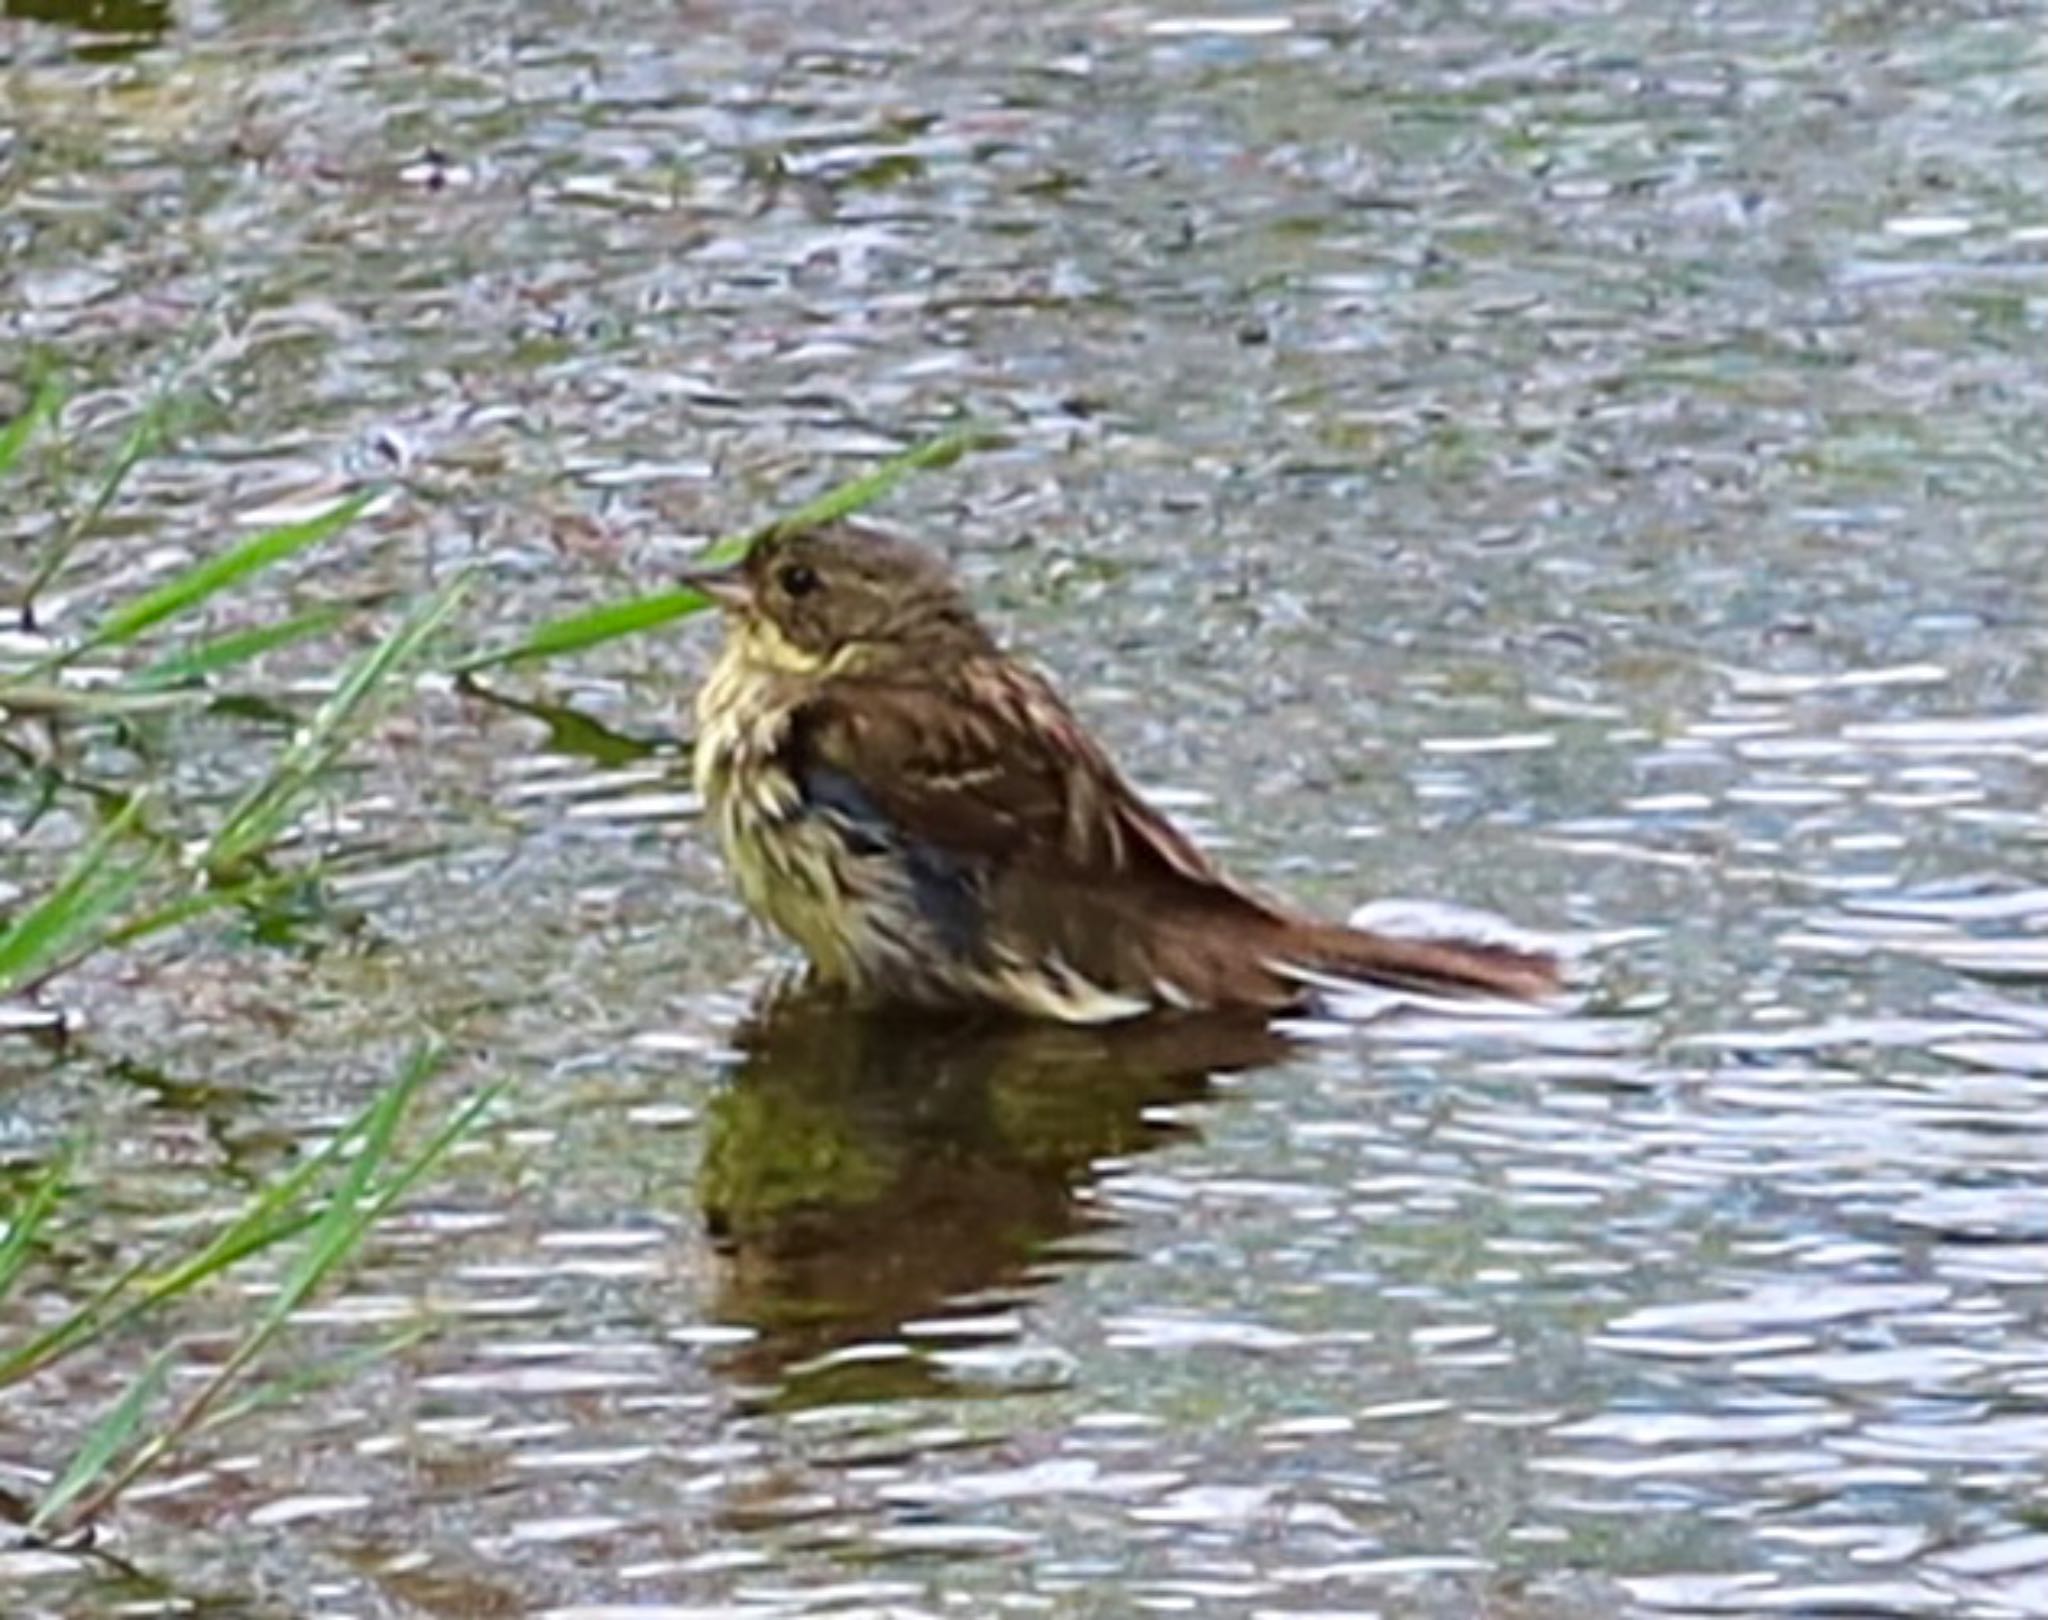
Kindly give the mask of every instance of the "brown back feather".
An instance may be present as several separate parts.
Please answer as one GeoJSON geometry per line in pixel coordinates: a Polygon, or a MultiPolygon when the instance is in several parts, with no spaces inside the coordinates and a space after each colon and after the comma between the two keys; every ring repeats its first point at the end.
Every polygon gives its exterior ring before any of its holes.
{"type": "Polygon", "coordinates": [[[1396,939],[1313,919],[1236,883],[1131,787],[1046,681],[1019,664],[991,655],[905,681],[848,678],[807,702],[792,733],[806,754],[851,776],[904,835],[976,865],[986,876],[987,927],[992,940],[1026,959],[1057,957],[1090,981],[1119,992],[1186,997],[1192,1004],[1277,1009],[1301,1004],[1309,992],[1286,969],[1432,993],[1538,997],[1557,988],[1556,965],[1544,957],[1499,946],[1396,939]]]}

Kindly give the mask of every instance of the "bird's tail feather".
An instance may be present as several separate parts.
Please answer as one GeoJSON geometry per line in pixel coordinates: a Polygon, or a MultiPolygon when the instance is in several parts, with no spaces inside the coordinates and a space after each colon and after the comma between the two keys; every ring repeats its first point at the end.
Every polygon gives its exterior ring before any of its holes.
{"type": "Polygon", "coordinates": [[[1312,984],[1336,980],[1432,995],[1459,997],[1487,996],[1536,1001],[1557,993],[1562,985],[1559,963],[1549,954],[1497,943],[1403,938],[1332,924],[1310,924],[1295,928],[1269,963],[1272,972],[1296,982],[1312,984]]]}

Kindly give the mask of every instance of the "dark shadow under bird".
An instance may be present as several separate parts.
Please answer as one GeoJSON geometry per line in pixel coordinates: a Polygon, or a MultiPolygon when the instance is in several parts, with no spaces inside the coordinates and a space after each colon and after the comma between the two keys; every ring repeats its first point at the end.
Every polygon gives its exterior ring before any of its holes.
{"type": "Polygon", "coordinates": [[[1049,1245],[1073,1260],[1077,1236],[1100,1232],[1099,1254],[1117,1252],[1111,1222],[1085,1192],[1103,1158],[1125,1158],[1187,1137],[1194,1128],[1173,1109],[1207,1098],[1213,1077],[1280,1062],[1296,1048],[1257,1015],[1212,1015],[1080,1029],[982,1012],[855,1008],[815,991],[771,992],[733,1035],[741,1060],[709,1107],[695,1197],[722,1259],[713,1316],[755,1335],[721,1360],[730,1376],[772,1387],[778,1404],[801,1405],[939,1392],[945,1375],[924,1358],[808,1363],[847,1343],[895,1341],[906,1323],[942,1316],[960,1299],[981,1316],[1039,1282],[1049,1245]]]}
{"type": "Polygon", "coordinates": [[[1042,675],[1004,652],[978,619],[946,564],[931,552],[861,526],[839,524],[769,539],[734,566],[689,577],[726,615],[726,643],[697,700],[696,780],[746,904],[803,948],[817,980],[862,1001],[991,1008],[1068,1023],[1105,1023],[1157,1012],[1297,1010],[1334,981],[1442,996],[1537,999],[1558,988],[1556,962],[1541,954],[1488,943],[1396,938],[1317,919],[1234,881],[1134,790],[1042,675]]]}

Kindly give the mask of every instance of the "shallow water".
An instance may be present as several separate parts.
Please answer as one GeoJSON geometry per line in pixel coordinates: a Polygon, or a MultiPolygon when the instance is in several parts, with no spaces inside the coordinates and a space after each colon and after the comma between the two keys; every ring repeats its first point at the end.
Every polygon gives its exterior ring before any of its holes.
{"type": "MultiPolygon", "coordinates": [[[[462,1080],[517,1077],[492,1125],[313,1316],[310,1355],[339,1354],[431,1312],[442,1331],[364,1375],[255,1418],[119,1511],[103,1555],[0,1548],[8,1613],[550,1616],[554,1620],[930,1614],[2011,1616],[2048,1613],[2048,884],[2048,719],[2038,509],[2048,465],[2048,18],[2038,6],[1303,7],[1206,22],[1163,8],[459,5],[190,11],[159,35],[97,35],[23,5],[0,22],[6,346],[54,350],[80,386],[68,427],[97,445],[174,366],[192,407],[51,601],[59,623],[271,508],[362,475],[403,475],[408,496],[289,584],[293,601],[380,599],[480,563],[468,634],[492,641],[572,605],[659,583],[698,546],[964,416],[996,423],[1005,447],[898,493],[890,520],[952,546],[992,614],[1047,663],[1125,761],[1246,875],[1340,913],[1373,894],[1432,895],[1617,943],[1574,1017],[1096,1036],[850,1027],[783,1005],[750,1016],[779,959],[742,921],[681,791],[676,741],[712,632],[695,624],[467,694],[435,681],[369,744],[313,835],[353,853],[342,903],[267,947],[208,931],[92,963],[62,987],[84,1030],[66,1051],[6,1050],[0,1145],[20,1165],[85,1132],[90,1201],[68,1229],[82,1257],[209,1215],[349,1111],[422,1026],[449,1032],[462,1080]]],[[[134,1346],[7,1399],[0,1487],[30,1482],[151,1348],[134,1346]]],[[[185,803],[220,803],[249,766],[236,725],[187,725],[160,764],[185,803]]],[[[9,556],[41,533],[34,484],[0,486],[9,556]]],[[[61,816],[4,856],[8,884],[46,872],[61,816]]],[[[333,644],[272,667],[280,690],[329,666],[333,644]]]]}

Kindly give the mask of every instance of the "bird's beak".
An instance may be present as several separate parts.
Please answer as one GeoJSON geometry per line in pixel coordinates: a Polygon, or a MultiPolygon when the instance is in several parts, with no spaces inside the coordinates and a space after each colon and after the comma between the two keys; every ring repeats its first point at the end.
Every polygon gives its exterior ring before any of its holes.
{"type": "Polygon", "coordinates": [[[735,611],[745,606],[751,598],[750,584],[740,562],[725,565],[682,572],[680,584],[700,593],[722,610],[735,611]]]}

